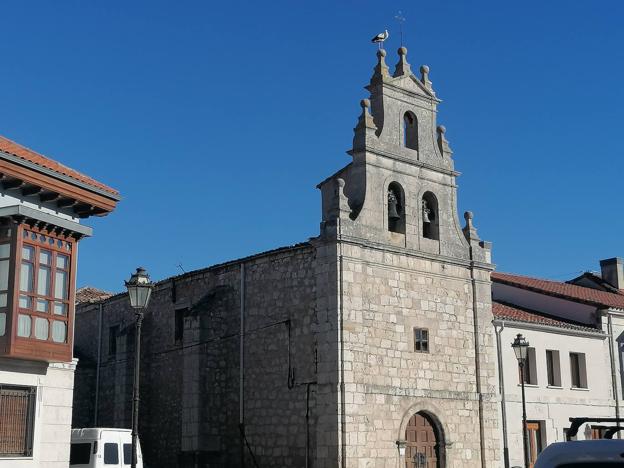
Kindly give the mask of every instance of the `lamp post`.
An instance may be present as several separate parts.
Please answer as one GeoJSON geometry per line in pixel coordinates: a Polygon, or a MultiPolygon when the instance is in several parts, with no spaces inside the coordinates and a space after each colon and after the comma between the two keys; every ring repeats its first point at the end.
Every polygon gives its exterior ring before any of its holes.
{"type": "Polygon", "coordinates": [[[144,315],[144,310],[148,305],[153,287],[153,285],[145,269],[140,267],[131,275],[130,280],[125,282],[131,306],[135,311],[136,316],[135,329],[135,359],[133,389],[132,424],[132,446],[131,467],[136,468],[138,459],[137,452],[138,428],[139,400],[140,360],[141,327],[144,315]]]}
{"type": "Polygon", "coordinates": [[[522,414],[523,434],[524,464],[525,468],[529,468],[528,439],[527,423],[526,412],[525,391],[524,366],[527,358],[529,344],[523,336],[522,334],[518,334],[511,345],[515,353],[520,371],[522,398],[522,414]]]}

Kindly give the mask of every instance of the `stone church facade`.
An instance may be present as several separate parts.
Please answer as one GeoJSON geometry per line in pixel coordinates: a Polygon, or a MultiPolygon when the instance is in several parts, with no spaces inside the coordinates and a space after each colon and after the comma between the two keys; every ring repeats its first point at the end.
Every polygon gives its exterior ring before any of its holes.
{"type": "MultiPolygon", "coordinates": [[[[496,356],[491,305],[491,244],[480,240],[468,212],[462,224],[457,215],[457,176],[444,127],[436,125],[437,99],[425,65],[416,78],[407,60],[407,50],[402,47],[393,73],[386,64],[386,52],[381,49],[354,134],[351,163],[318,185],[322,194],[321,234],[308,242],[184,274],[158,282],[144,321],[141,427],[145,461],[148,467],[286,467],[345,468],[446,467],[494,467],[500,465],[496,356]]],[[[76,316],[76,352],[81,361],[77,370],[74,426],[130,426],[134,317],[124,294],[94,302],[79,305],[76,316]]]]}

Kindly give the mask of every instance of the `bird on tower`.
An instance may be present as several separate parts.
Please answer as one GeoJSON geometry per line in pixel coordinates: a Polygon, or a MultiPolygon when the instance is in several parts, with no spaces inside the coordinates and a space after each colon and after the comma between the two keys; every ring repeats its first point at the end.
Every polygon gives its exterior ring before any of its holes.
{"type": "Polygon", "coordinates": [[[389,37],[389,33],[387,29],[383,32],[378,34],[371,39],[372,44],[373,43],[378,43],[380,48],[381,48],[381,44],[389,37]]]}

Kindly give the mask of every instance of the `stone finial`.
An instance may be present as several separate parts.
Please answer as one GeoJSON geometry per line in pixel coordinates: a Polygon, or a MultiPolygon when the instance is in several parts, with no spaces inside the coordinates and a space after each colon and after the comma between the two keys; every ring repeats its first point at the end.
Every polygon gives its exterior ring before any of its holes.
{"type": "Polygon", "coordinates": [[[474,241],[481,241],[478,235],[477,230],[474,226],[473,221],[473,214],[471,211],[467,211],[464,213],[464,217],[466,224],[463,230],[464,235],[469,242],[474,241]]]}
{"type": "Polygon", "coordinates": [[[384,80],[390,77],[388,67],[385,61],[386,53],[385,49],[379,49],[377,53],[378,63],[374,69],[374,73],[370,83],[376,83],[384,80]]]}
{"type": "Polygon", "coordinates": [[[348,204],[348,200],[344,192],[345,180],[341,178],[337,178],[333,180],[334,188],[334,196],[332,206],[329,213],[330,219],[341,218],[347,218],[351,212],[350,208],[348,204]]]}
{"type": "Polygon", "coordinates": [[[362,128],[367,128],[377,130],[377,128],[374,123],[373,118],[370,112],[370,108],[371,104],[369,99],[363,99],[360,101],[360,105],[362,108],[362,112],[359,118],[358,124],[357,125],[356,130],[362,128]]]}
{"type": "Polygon", "coordinates": [[[427,65],[423,65],[420,67],[421,77],[421,82],[425,87],[427,89],[433,93],[432,83],[429,79],[429,73],[430,69],[427,65]]]}
{"type": "Polygon", "coordinates": [[[411,67],[407,60],[407,48],[402,46],[398,49],[399,61],[396,66],[394,74],[394,77],[411,75],[411,67]]]}
{"type": "Polygon", "coordinates": [[[360,103],[362,108],[362,112],[359,118],[357,125],[354,129],[353,150],[359,150],[365,148],[368,142],[370,142],[372,138],[376,137],[375,133],[377,129],[370,111],[371,104],[369,99],[363,99],[360,103]]]}
{"type": "Polygon", "coordinates": [[[439,149],[443,157],[447,158],[451,157],[453,153],[450,147],[449,143],[445,137],[446,129],[443,125],[438,125],[437,130],[438,136],[437,141],[439,149]]]}

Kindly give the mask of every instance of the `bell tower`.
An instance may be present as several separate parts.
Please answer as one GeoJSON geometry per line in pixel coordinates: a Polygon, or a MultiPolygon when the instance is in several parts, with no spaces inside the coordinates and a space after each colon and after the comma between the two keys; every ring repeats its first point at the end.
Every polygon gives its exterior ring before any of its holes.
{"type": "Polygon", "coordinates": [[[333,369],[319,378],[319,388],[335,389],[339,420],[337,449],[344,466],[387,466],[385,459],[402,443],[408,443],[410,453],[425,453],[426,447],[412,445],[410,421],[427,419],[435,433],[439,466],[460,466],[470,468],[493,468],[498,466],[498,414],[494,339],[491,323],[491,244],[480,240],[470,212],[464,214],[463,227],[457,213],[457,176],[445,128],[437,123],[437,108],[441,101],[434,91],[427,66],[420,67],[420,77],[415,76],[407,59],[407,49],[401,46],[393,73],[386,63],[386,50],[379,50],[372,77],[366,88],[370,95],[361,101],[361,114],[355,128],[350,163],[319,185],[322,195],[321,235],[313,241],[317,247],[319,315],[320,368],[333,369]],[[367,442],[348,446],[351,440],[367,442]],[[336,362],[329,362],[335,349],[336,362]]]}
{"type": "MultiPolygon", "coordinates": [[[[457,175],[445,127],[437,124],[437,108],[441,101],[436,95],[429,77],[429,66],[420,66],[420,76],[416,78],[407,59],[407,49],[401,46],[398,50],[398,60],[392,74],[386,62],[386,51],[382,49],[377,52],[377,63],[367,87],[370,97],[361,101],[361,114],[354,130],[353,147],[347,152],[352,158],[352,162],[319,185],[323,196],[323,212],[322,235],[332,235],[334,220],[340,218],[341,236],[352,237],[374,243],[458,259],[469,259],[469,240],[464,233],[457,214],[457,175]]],[[[489,244],[484,244],[478,252],[482,261],[490,261],[489,244]]]]}

